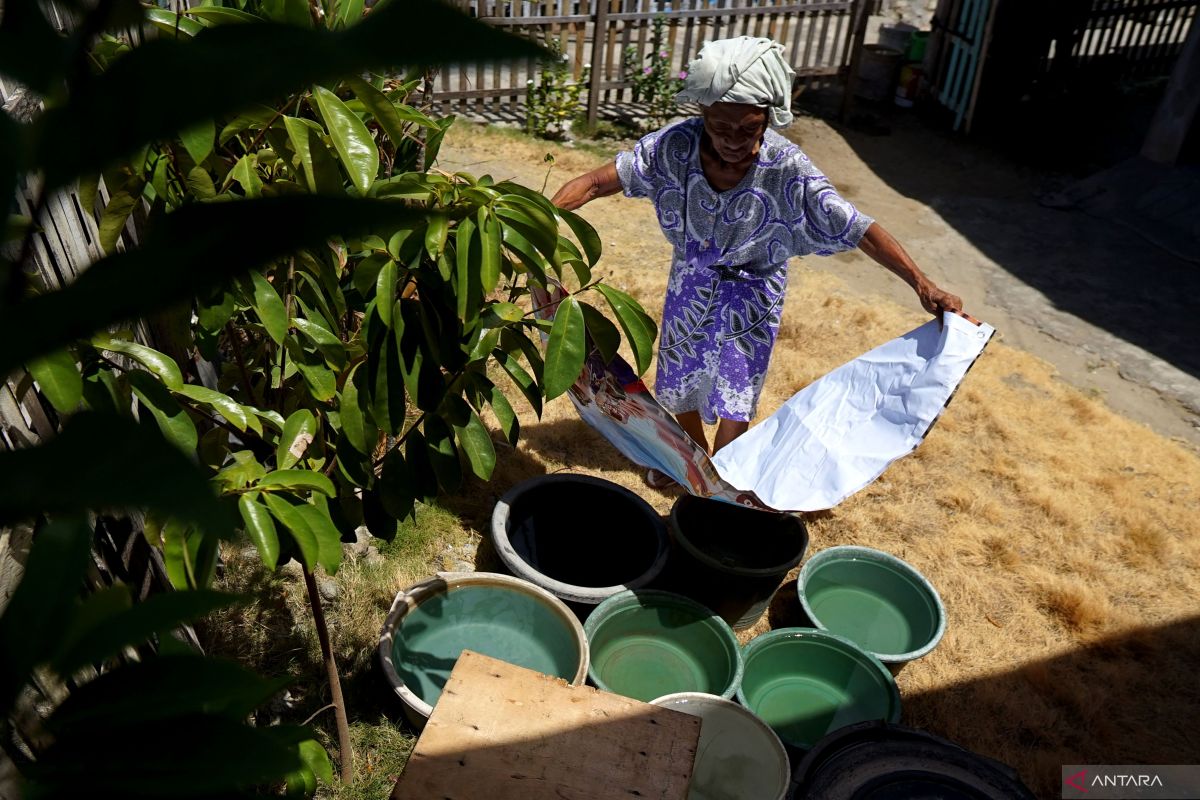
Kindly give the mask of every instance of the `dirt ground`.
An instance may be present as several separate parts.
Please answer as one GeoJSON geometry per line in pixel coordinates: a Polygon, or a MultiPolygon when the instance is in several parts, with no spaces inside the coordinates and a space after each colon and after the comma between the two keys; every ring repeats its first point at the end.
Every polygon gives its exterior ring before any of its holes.
{"type": "MultiPolygon", "coordinates": [[[[947,606],[947,635],[931,654],[907,666],[898,677],[906,724],[928,730],[1015,767],[1039,797],[1059,797],[1061,764],[1194,762],[1200,690],[1193,677],[1200,650],[1195,599],[1200,582],[1200,454],[1196,357],[1188,311],[1200,270],[1156,253],[1128,231],[1036,205],[1034,195],[1046,178],[901,119],[889,135],[837,130],[821,119],[801,118],[789,131],[846,195],[890,229],[939,283],[963,296],[968,310],[999,328],[999,336],[973,368],[935,430],[912,455],[893,464],[876,482],[828,512],[806,515],[812,553],[833,545],[860,544],[894,553],[927,575],[947,606]]],[[[764,417],[809,382],[873,347],[912,329],[926,318],[908,288],[861,255],[794,261],[779,341],[759,409],[764,417]]],[[[665,514],[678,493],[647,490],[637,469],[579,420],[570,404],[561,398],[548,404],[540,420],[521,407],[522,440],[516,448],[499,445],[494,479],[446,501],[463,525],[485,543],[492,507],[508,487],[536,475],[563,470],[595,475],[627,486],[665,514]]],[[[670,255],[649,203],[617,196],[593,202],[582,210],[605,244],[599,275],[638,298],[652,315],[658,316],[670,255]]],[[[566,179],[603,163],[601,155],[461,124],[450,129],[440,167],[511,179],[552,192],[566,179]],[[547,181],[546,153],[556,159],[547,181]]],[[[799,623],[794,573],[779,591],[768,615],[742,637],[799,623]]],[[[475,560],[481,569],[496,568],[484,545],[475,560]]]]}

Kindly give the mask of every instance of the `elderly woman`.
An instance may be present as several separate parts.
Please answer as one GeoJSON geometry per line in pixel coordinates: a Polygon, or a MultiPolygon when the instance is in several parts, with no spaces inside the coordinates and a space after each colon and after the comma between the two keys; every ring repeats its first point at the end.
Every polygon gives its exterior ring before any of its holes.
{"type": "MultiPolygon", "coordinates": [[[[938,288],[884,228],[844,199],[797,145],[773,131],[791,123],[790,103],[793,72],[782,57],[782,46],[765,38],[740,37],[707,43],[689,67],[685,86],[676,99],[700,103],[701,116],[667,126],[640,139],[631,151],[618,154],[614,162],[567,182],[552,198],[557,206],[573,211],[593,199],[624,191],[626,196],[651,198],[662,230],[674,249],[662,320],[655,394],[693,439],[708,449],[703,423],[717,424],[713,453],[745,431],[755,412],[779,325],[787,282],[787,263],[790,256],[829,255],[856,247],[909,284],[930,314],[961,310],[961,299],[938,288]]],[[[652,469],[646,480],[657,488],[670,481],[652,469]]]]}

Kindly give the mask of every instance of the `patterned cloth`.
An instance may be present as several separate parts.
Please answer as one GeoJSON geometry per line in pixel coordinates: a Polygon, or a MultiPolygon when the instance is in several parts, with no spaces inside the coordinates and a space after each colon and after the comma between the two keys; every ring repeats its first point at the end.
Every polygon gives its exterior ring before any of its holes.
{"type": "Polygon", "coordinates": [[[618,153],[616,167],[626,196],[652,199],[660,226],[674,250],[663,314],[655,391],[662,405],[675,414],[696,410],[710,425],[720,418],[749,421],[754,415],[779,325],[787,281],[787,258],[811,254],[829,255],[854,248],[873,221],[840,196],[797,145],[768,129],[755,163],[735,188],[714,192],[703,173],[699,153],[703,122],[694,117],[642,137],[631,152],[618,153]]]}
{"type": "Polygon", "coordinates": [[[689,63],[684,88],[676,96],[677,102],[695,102],[708,106],[718,102],[740,103],[767,107],[771,127],[786,127],[793,119],[790,108],[794,72],[783,56],[783,46],[767,38],[741,36],[708,42],[702,48],[698,57],[689,63]]]}

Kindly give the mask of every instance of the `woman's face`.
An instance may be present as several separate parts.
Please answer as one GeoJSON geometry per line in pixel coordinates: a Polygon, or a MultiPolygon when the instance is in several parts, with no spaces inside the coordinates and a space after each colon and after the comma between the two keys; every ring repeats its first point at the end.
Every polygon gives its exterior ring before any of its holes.
{"type": "Polygon", "coordinates": [[[746,104],[718,102],[710,106],[702,106],[702,115],[705,129],[719,157],[724,161],[736,163],[756,155],[767,126],[767,112],[762,107],[746,104]]]}

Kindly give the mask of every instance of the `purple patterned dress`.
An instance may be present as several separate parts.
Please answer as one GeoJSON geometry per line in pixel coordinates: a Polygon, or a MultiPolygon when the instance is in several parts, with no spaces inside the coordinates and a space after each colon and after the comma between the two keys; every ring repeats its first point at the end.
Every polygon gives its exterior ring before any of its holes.
{"type": "Polygon", "coordinates": [[[662,405],[675,414],[696,410],[710,425],[719,418],[748,421],[754,416],[780,321],[787,281],[787,260],[792,256],[832,254],[854,248],[873,221],[842,198],[797,145],[768,129],[756,160],[738,185],[724,192],[713,191],[703,173],[699,153],[703,123],[698,117],[665,127],[640,139],[632,151],[619,153],[615,164],[626,196],[650,198],[654,203],[659,223],[674,250],[662,321],[655,392],[662,405]]]}

